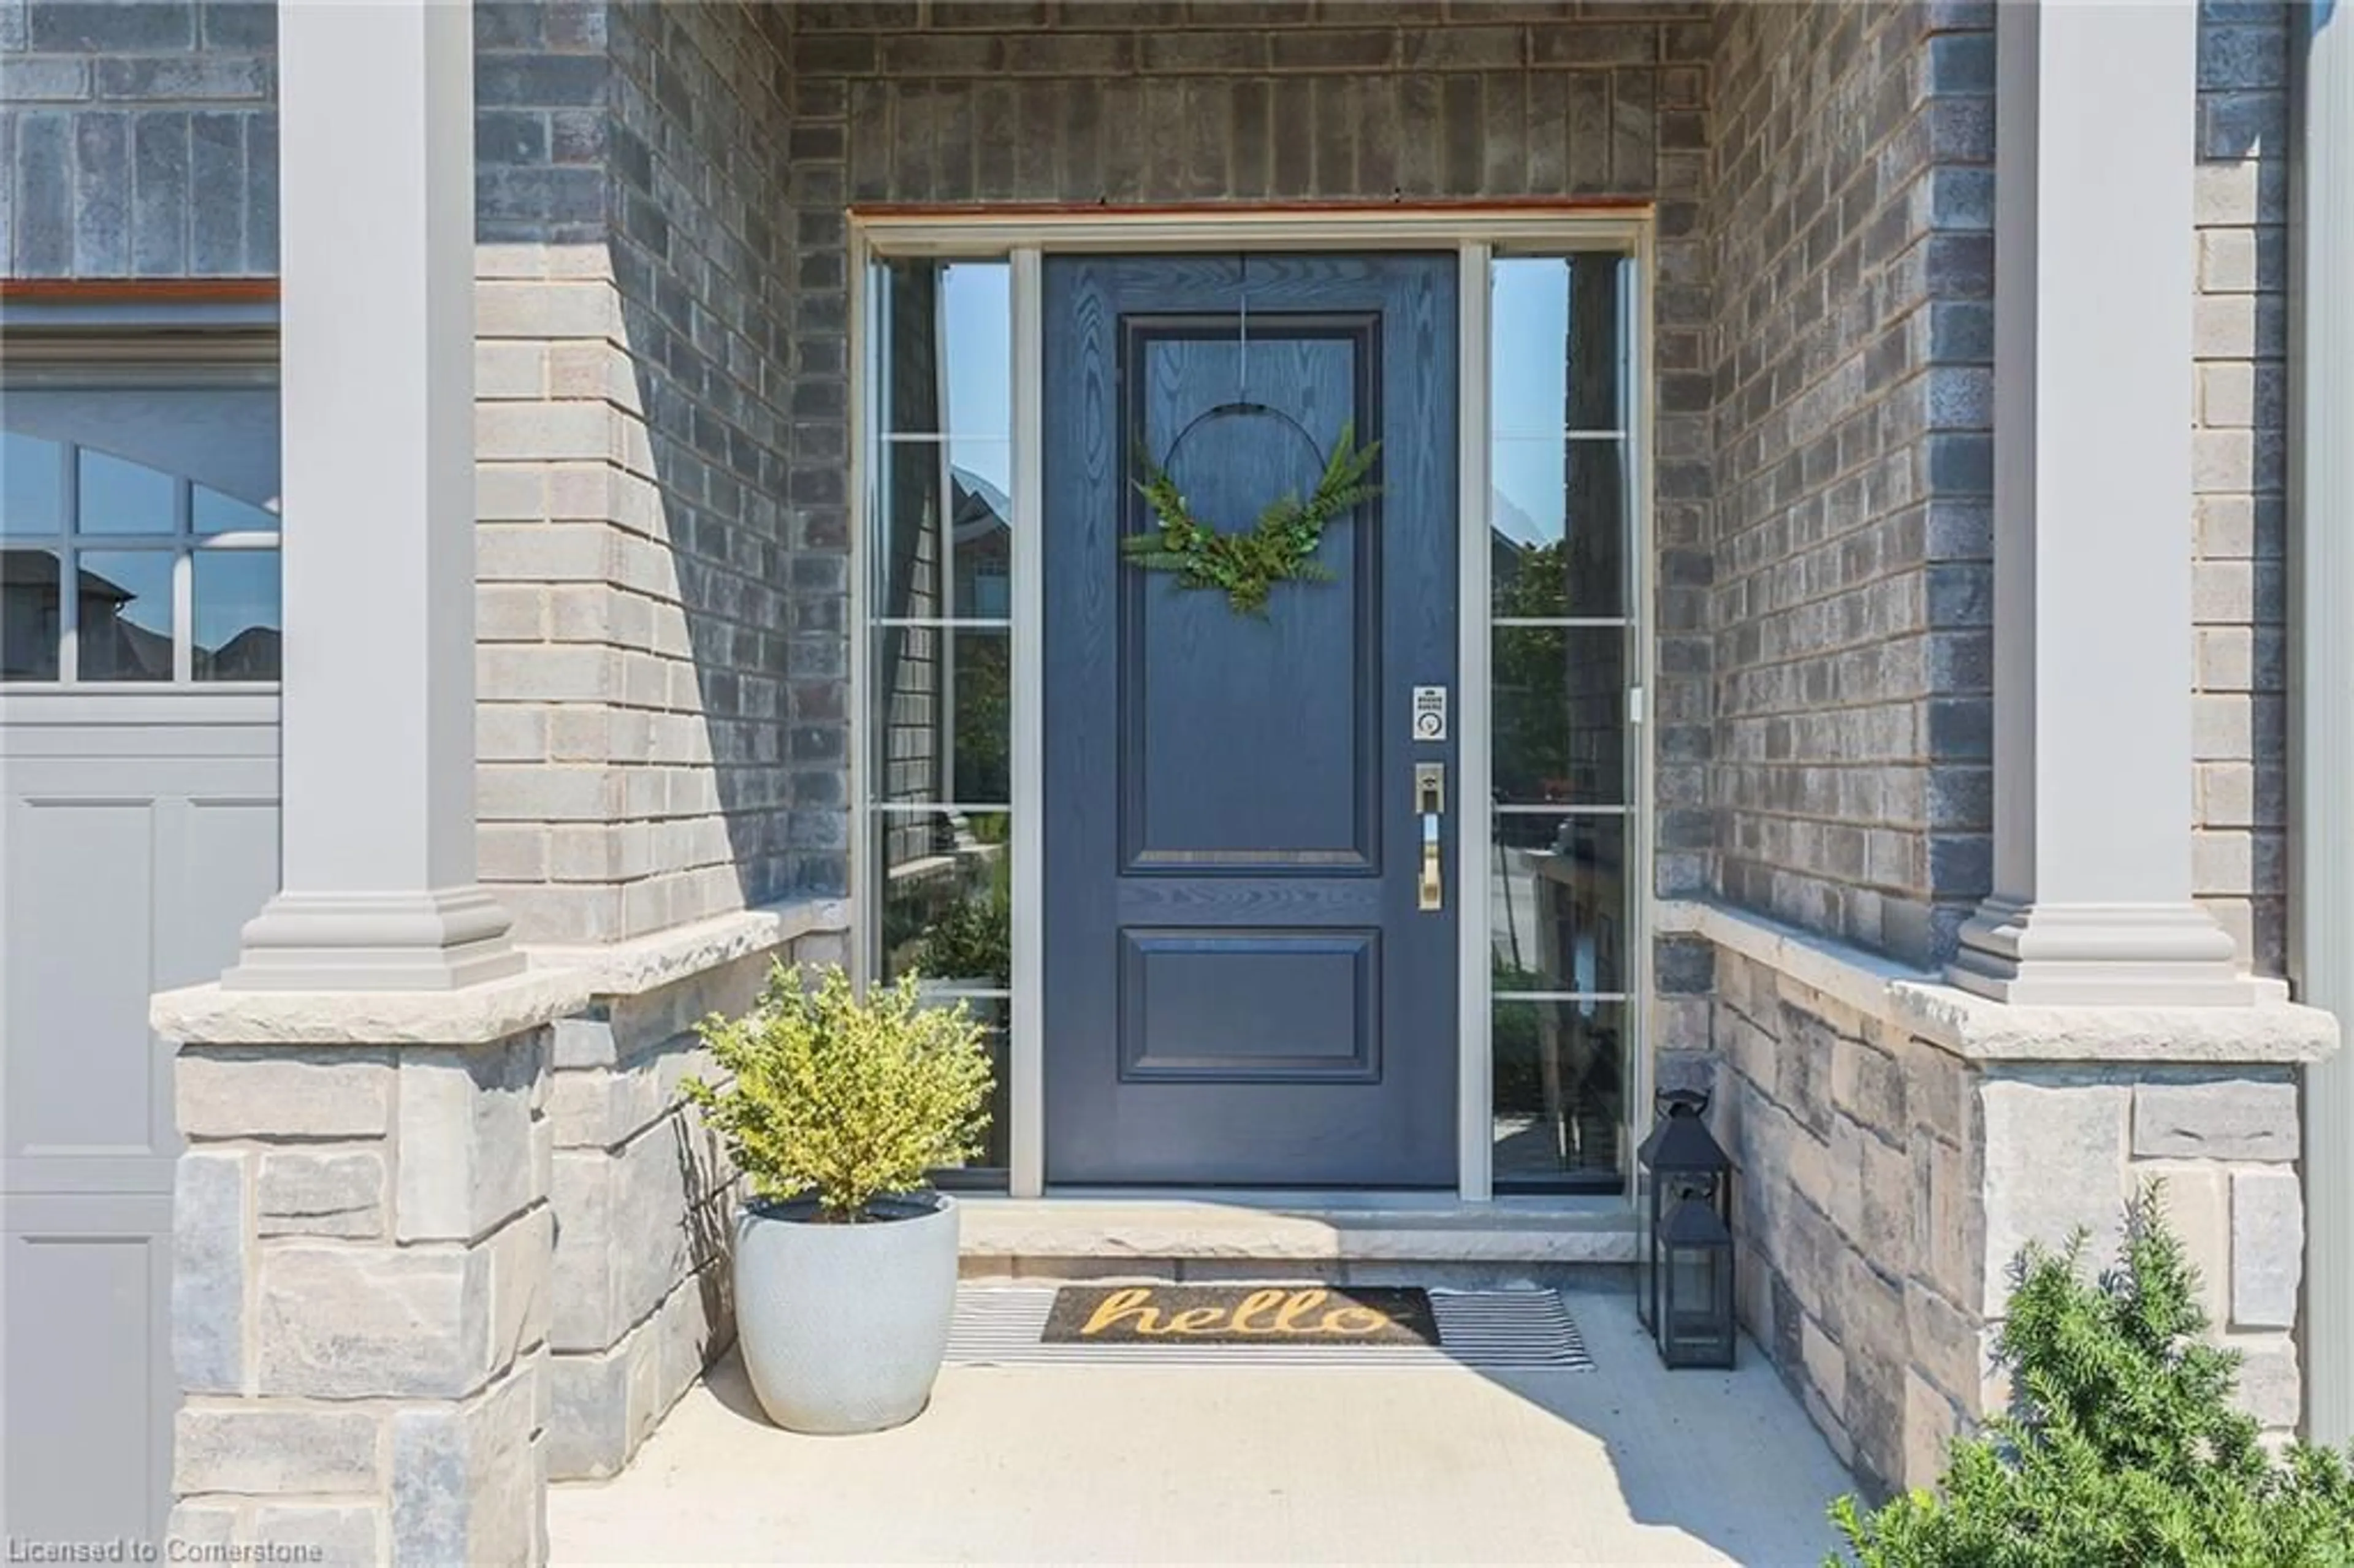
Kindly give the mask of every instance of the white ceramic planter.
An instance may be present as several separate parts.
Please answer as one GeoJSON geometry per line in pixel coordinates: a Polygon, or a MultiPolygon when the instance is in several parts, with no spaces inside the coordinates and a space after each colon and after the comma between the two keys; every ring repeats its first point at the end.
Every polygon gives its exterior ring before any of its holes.
{"type": "Polygon", "coordinates": [[[854,1224],[820,1223],[813,1200],[746,1206],[737,1215],[734,1260],[735,1302],[745,1363],[759,1404],[772,1421],[787,1429],[811,1434],[849,1434],[884,1429],[911,1420],[927,1404],[947,1346],[958,1274],[958,1211],[946,1195],[884,1201],[876,1209],[903,1217],[854,1224]]]}

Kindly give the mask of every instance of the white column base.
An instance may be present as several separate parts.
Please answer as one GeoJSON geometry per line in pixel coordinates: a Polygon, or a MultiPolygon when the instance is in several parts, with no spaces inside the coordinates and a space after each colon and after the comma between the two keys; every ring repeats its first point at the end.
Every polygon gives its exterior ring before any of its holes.
{"type": "Polygon", "coordinates": [[[1994,1001],[2026,1005],[2253,1005],[2260,1000],[2259,986],[2241,969],[2234,939],[2205,911],[2193,904],[2034,904],[1989,896],[1960,931],[1959,948],[1946,971],[1952,985],[1994,1001]]]}
{"type": "Polygon", "coordinates": [[[511,916],[491,895],[477,885],[418,893],[362,894],[281,892],[243,929],[239,960],[219,982],[226,990],[398,991],[456,990],[513,976],[525,968],[525,956],[511,942],[511,916]]]}

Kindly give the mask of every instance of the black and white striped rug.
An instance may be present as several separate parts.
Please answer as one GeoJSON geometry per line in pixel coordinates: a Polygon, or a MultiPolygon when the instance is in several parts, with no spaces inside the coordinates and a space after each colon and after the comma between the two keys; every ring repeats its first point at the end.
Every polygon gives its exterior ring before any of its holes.
{"type": "Polygon", "coordinates": [[[1440,1344],[1366,1343],[1307,1345],[1299,1343],[1046,1342],[1042,1339],[1058,1291],[1055,1286],[970,1285],[960,1287],[947,1356],[949,1364],[973,1366],[1129,1365],[1465,1367],[1499,1370],[1590,1371],[1593,1365],[1577,1327],[1556,1291],[1542,1288],[1428,1291],[1440,1344]]]}

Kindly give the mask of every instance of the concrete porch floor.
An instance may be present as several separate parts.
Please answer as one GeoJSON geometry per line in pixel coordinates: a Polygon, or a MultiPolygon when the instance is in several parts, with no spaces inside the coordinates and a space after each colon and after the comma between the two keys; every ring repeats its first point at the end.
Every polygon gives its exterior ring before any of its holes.
{"type": "Polygon", "coordinates": [[[1753,1344],[1735,1372],[1663,1370],[1623,1294],[1573,1292],[1566,1297],[1597,1366],[1587,1372],[1372,1368],[1278,1369],[1088,1367],[947,1368],[924,1416],[894,1432],[853,1438],[797,1437],[765,1425],[732,1353],[690,1392],[620,1478],[551,1487],[547,1511],[555,1563],[1290,1563],[1818,1564],[1832,1542],[1825,1505],[1851,1484],[1845,1471],[1753,1344]]]}

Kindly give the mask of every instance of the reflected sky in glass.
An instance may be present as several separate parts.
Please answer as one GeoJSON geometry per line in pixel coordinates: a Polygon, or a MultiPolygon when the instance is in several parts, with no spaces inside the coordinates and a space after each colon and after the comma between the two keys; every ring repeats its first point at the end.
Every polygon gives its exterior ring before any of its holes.
{"type": "Polygon", "coordinates": [[[276,550],[199,551],[193,559],[194,666],[197,679],[273,679],[278,676],[281,588],[281,559],[276,550]]]}
{"type": "Polygon", "coordinates": [[[1513,544],[1540,546],[1560,541],[1565,535],[1565,500],[1563,444],[1557,440],[1499,440],[1492,444],[1490,464],[1492,487],[1490,519],[1495,529],[1513,544]]]}
{"type": "MultiPolygon", "coordinates": [[[[1491,263],[1490,356],[1490,522],[1498,533],[1516,546],[1543,546],[1562,540],[1566,533],[1564,435],[1570,425],[1567,377],[1570,344],[1571,260],[1556,258],[1503,258],[1491,263]]],[[[1586,526],[1617,528],[1619,517],[1581,519],[1586,526]]],[[[1585,266],[1617,266],[1616,259],[1590,257],[1585,266]]]]}
{"type": "Polygon", "coordinates": [[[58,532],[58,510],[61,503],[61,458],[56,443],[11,430],[0,436],[0,535],[47,535],[58,532]]]}
{"type": "Polygon", "coordinates": [[[1565,371],[1568,323],[1568,265],[1564,260],[1551,259],[1502,259],[1492,264],[1490,369],[1491,424],[1491,522],[1497,531],[1516,544],[1543,545],[1564,538],[1565,526],[1561,434],[1566,418],[1565,371]]]}
{"type": "Polygon", "coordinates": [[[1568,263],[1560,258],[1500,260],[1492,263],[1490,388],[1492,429],[1499,435],[1556,435],[1565,428],[1569,275],[1568,263]]]}
{"type": "MultiPolygon", "coordinates": [[[[945,264],[941,281],[949,434],[960,437],[1008,437],[1012,431],[1010,265],[994,261],[945,264]]],[[[1010,447],[993,443],[959,448],[959,461],[1002,490],[1011,491],[1010,447]]]]}
{"type": "Polygon", "coordinates": [[[280,526],[279,518],[271,512],[200,484],[193,487],[191,528],[199,535],[227,532],[277,532],[280,526]]]}
{"type": "Polygon", "coordinates": [[[169,534],[175,531],[175,482],[172,476],[151,468],[85,448],[80,452],[78,530],[86,534],[169,534]]]}

